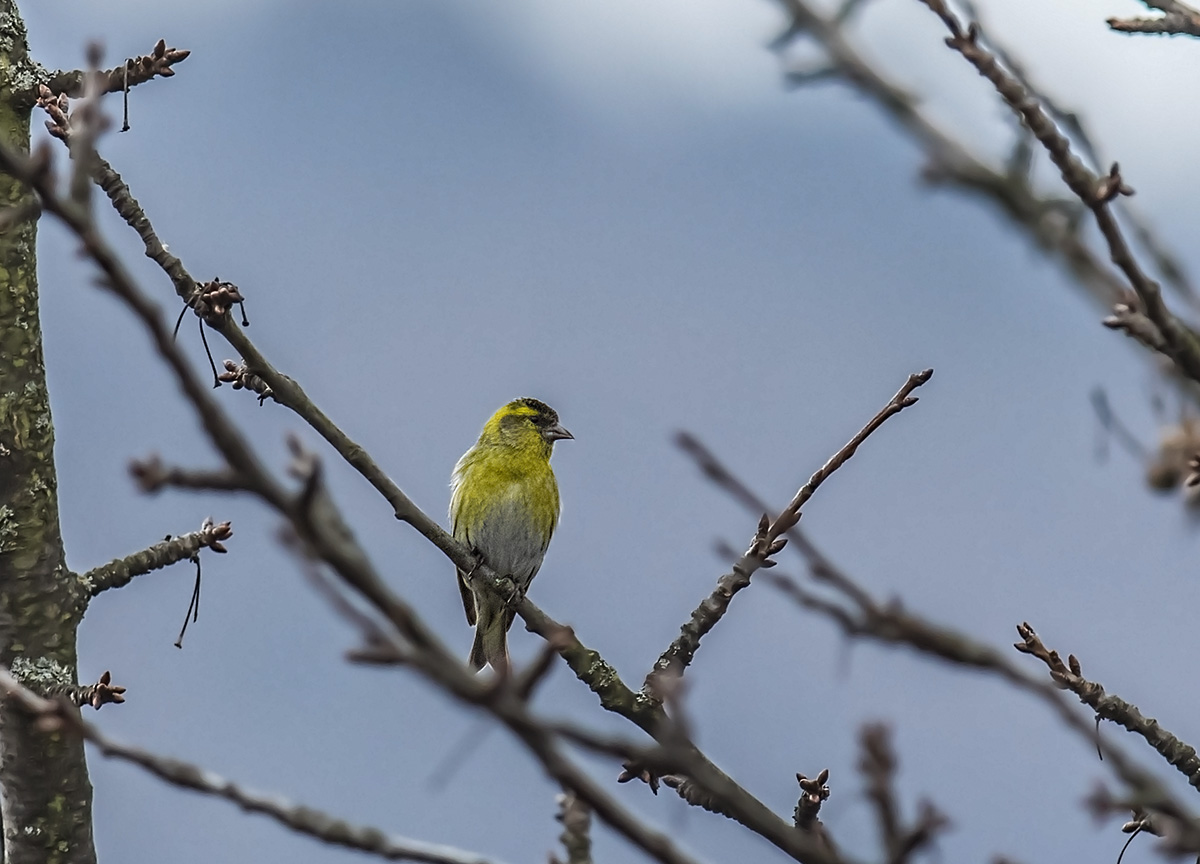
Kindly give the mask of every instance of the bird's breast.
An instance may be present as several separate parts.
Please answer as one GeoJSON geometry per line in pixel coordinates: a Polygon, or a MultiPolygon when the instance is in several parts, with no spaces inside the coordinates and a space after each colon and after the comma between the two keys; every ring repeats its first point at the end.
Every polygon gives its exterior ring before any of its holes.
{"type": "Polygon", "coordinates": [[[526,484],[511,484],[496,495],[482,508],[478,518],[468,526],[469,540],[494,570],[519,579],[527,579],[535,573],[540,565],[554,527],[555,513],[538,501],[526,484]]]}

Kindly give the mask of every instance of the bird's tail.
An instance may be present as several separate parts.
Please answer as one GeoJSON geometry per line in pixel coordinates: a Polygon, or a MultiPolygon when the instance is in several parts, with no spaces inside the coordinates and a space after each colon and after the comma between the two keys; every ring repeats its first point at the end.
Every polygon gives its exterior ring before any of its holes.
{"type": "Polygon", "coordinates": [[[482,669],[485,664],[490,664],[498,675],[507,675],[510,670],[507,642],[507,632],[512,622],[512,614],[507,608],[503,600],[491,592],[481,591],[475,594],[476,614],[476,630],[469,660],[470,667],[475,670],[482,669]]]}

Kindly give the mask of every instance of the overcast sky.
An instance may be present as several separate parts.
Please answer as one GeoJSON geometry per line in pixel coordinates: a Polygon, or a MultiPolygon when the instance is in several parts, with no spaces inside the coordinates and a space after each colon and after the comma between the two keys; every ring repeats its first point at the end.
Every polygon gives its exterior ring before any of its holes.
{"type": "MultiPolygon", "coordinates": [[[[707,484],[670,442],[675,429],[691,429],[764,495],[780,504],[917,369],[937,370],[916,408],[891,421],[805,508],[809,534],[866,587],[1003,647],[1023,620],[1185,740],[1200,740],[1193,698],[1177,667],[1198,652],[1195,531],[1177,501],[1145,492],[1140,467],[1118,451],[1101,461],[1088,394],[1098,384],[1148,444],[1155,435],[1149,368],[1061,273],[988,209],[917,183],[922,154],[862,100],[840,85],[788,93],[768,44],[783,20],[765,0],[510,0],[506,2],[206,2],[43,0],[23,4],[34,52],[49,67],[77,66],[87,39],[102,39],[113,64],[162,38],[193,51],[174,79],[139,87],[130,101],[132,132],[107,135],[101,147],[193,276],[233,280],[247,294],[251,337],[427,511],[444,519],[451,467],[495,407],[519,395],[547,400],[575,435],[554,454],[565,516],[530,596],[637,683],[726,566],[713,541],[744,545],[756,522],[707,484]]],[[[540,861],[555,844],[554,789],[505,732],[461,711],[408,674],[347,667],[354,635],[314,593],[276,542],[277,521],[252,502],[212,495],[137,496],[126,474],[127,460],[156,452],[172,463],[211,466],[214,456],[132,318],[95,288],[62,230],[45,221],[40,240],[43,317],[68,563],[80,571],[215,518],[235,521],[229,556],[205,555],[204,606],[181,651],[172,647],[192,586],[188,564],[148,576],[95,602],[81,629],[80,678],[111,670],[130,700],[94,716],[107,733],[359,821],[512,861],[540,861]]],[[[702,748],[782,816],[796,803],[795,773],[830,768],[833,794],[821,814],[843,848],[871,857],[876,835],[854,766],[858,725],[883,718],[895,726],[905,803],[929,796],[955,823],[942,843],[945,860],[1113,860],[1123,839],[1115,822],[1096,826],[1079,805],[1106,768],[1041,707],[999,685],[902,652],[844,644],[835,630],[758,584],[740,595],[689,671],[688,702],[702,748]]],[[[988,20],[1041,83],[1093,122],[1106,158],[1118,158],[1142,208],[1194,269],[1200,170],[1191,158],[1200,49],[1193,41],[1120,38],[1103,27],[1106,15],[1138,13],[1133,2],[1028,2],[985,5],[988,20]]],[[[97,846],[105,861],[351,862],[361,859],[93,755],[97,846]]],[[[867,6],[858,41],[947,126],[986,153],[1005,149],[1006,114],[980,77],[944,47],[941,25],[915,0],[867,6]]],[[[471,643],[450,566],[351,471],[331,463],[332,487],[383,574],[464,657],[471,643]]],[[[784,860],[738,827],[638,785],[615,786],[616,766],[595,763],[618,797],[708,861],[784,860]]],[[[285,465],[284,433],[319,441],[285,410],[226,389],[219,394],[275,467],[285,465]]],[[[538,700],[548,713],[596,721],[595,698],[560,668],[538,700]]],[[[127,228],[110,220],[107,231],[170,316],[178,304],[127,228]]],[[[598,828],[597,862],[642,860],[624,841],[598,828]]],[[[518,624],[511,645],[519,663],[539,646],[518,624]]],[[[200,369],[205,362],[191,317],[180,335],[200,369]]],[[[1150,843],[1137,843],[1125,860],[1151,860],[1150,843]]]]}

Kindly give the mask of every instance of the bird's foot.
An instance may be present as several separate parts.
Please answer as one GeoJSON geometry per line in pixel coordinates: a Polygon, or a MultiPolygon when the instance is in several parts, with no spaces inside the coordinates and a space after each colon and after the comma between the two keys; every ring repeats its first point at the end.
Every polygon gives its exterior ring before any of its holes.
{"type": "Polygon", "coordinates": [[[519,605],[525,598],[528,589],[528,585],[521,585],[515,580],[510,579],[512,587],[505,599],[506,606],[511,609],[519,605]]]}
{"type": "Polygon", "coordinates": [[[470,584],[476,572],[483,563],[483,557],[481,552],[477,548],[472,548],[471,552],[474,558],[474,562],[469,571],[466,572],[463,578],[466,583],[470,584]]]}

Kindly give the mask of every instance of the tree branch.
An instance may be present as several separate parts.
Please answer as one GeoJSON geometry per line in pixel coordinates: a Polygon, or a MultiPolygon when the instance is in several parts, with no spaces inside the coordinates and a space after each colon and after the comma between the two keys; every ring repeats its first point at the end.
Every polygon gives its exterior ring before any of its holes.
{"type": "MultiPolygon", "coordinates": [[[[335,425],[309,398],[293,379],[277,371],[227,315],[212,324],[242,355],[246,370],[262,379],[272,391],[272,398],[301,417],[315,430],[390,503],[397,518],[408,523],[463,570],[475,569],[475,578],[489,580],[502,589],[507,579],[476,560],[475,556],[430,518],[388,477],[367,452],[335,425]]],[[[687,754],[693,779],[717,790],[726,803],[727,814],[799,860],[816,863],[832,861],[826,849],[804,837],[717,768],[694,747],[687,754]]],[[[653,735],[661,733],[669,719],[658,706],[647,711],[642,698],[628,689],[603,658],[574,639],[565,641],[560,652],[579,679],[600,696],[602,706],[625,716],[653,735]]],[[[165,270],[185,302],[196,292],[196,284],[178,259],[166,252],[151,224],[119,175],[109,166],[100,170],[98,181],[124,219],[142,237],[148,255],[165,270]]],[[[410,639],[417,619],[370,571],[357,549],[336,544],[315,550],[345,581],[365,597],[410,639]],[[339,545],[342,555],[332,553],[339,545]]],[[[406,646],[401,652],[424,672],[446,685],[447,663],[460,667],[421,624],[419,642],[415,653],[406,646]],[[437,651],[427,650],[436,643],[437,651]]],[[[548,639],[566,630],[526,599],[516,609],[530,629],[548,639]]],[[[189,386],[186,393],[203,416],[217,409],[204,393],[194,393],[189,386]]],[[[286,504],[281,491],[263,498],[293,519],[302,517],[286,504]]],[[[596,813],[607,822],[624,818],[611,806],[601,806],[588,797],[596,813]]],[[[534,750],[545,766],[550,759],[558,770],[566,770],[553,752],[534,750]]],[[[636,834],[631,824],[616,828],[639,845],[650,838],[636,834]]],[[[217,424],[221,440],[213,439],[222,451],[236,439],[217,424]]],[[[461,681],[448,688],[464,698],[461,681]]],[[[245,488],[257,488],[257,478],[245,488]]],[[[335,529],[330,533],[343,537],[343,532],[335,529]]],[[[160,354],[170,347],[159,344],[160,354]]]]}
{"type": "Polygon", "coordinates": [[[111,684],[111,673],[106,671],[96,684],[82,686],[76,683],[73,673],[51,659],[44,657],[30,658],[19,654],[11,661],[10,672],[17,681],[36,695],[49,699],[62,698],[75,707],[90,705],[97,710],[105,704],[119,704],[124,702],[125,687],[111,684]]]}
{"type": "MultiPolygon", "coordinates": [[[[824,616],[838,625],[848,637],[872,639],[884,644],[904,645],[957,666],[990,673],[1017,689],[1035,696],[1053,712],[1070,730],[1091,743],[1096,743],[1090,722],[1079,716],[1055,687],[1030,677],[995,648],[951,627],[944,626],[907,611],[897,599],[881,605],[835,565],[810,541],[799,534],[801,541],[788,546],[805,560],[816,583],[832,590],[839,599],[829,599],[774,571],[767,570],[762,577],[801,607],[824,616]]],[[[1103,750],[1108,767],[1131,789],[1136,804],[1163,814],[1181,824],[1191,825],[1196,817],[1152,775],[1140,767],[1118,746],[1106,743],[1103,750]]],[[[727,471],[712,455],[705,452],[705,474],[752,513],[761,512],[761,499],[727,471]]],[[[1200,833],[1196,833],[1196,852],[1200,852],[1200,833]]]]}
{"type": "MultiPolygon", "coordinates": [[[[391,592],[353,536],[321,486],[318,461],[294,447],[303,488],[293,494],[275,479],[190,367],[155,306],[142,293],[109,246],[100,237],[85,206],[59,195],[50,179],[48,154],[30,160],[0,147],[0,166],[41,194],[45,210],[59,218],[80,241],[85,252],[102,271],[101,285],[121,299],[142,323],[211,440],[243,482],[242,486],[287,519],[312,555],[327,563],[338,577],[370,603],[403,637],[412,659],[410,665],[455,698],[486,709],[504,723],[559,783],[575,790],[605,822],[663,864],[695,864],[667,836],[646,826],[605,792],[565,754],[545,724],[534,718],[510,687],[500,689],[482,682],[454,657],[407,603],[391,592]]],[[[471,554],[413,506],[414,513],[444,537],[447,554],[464,562],[473,561],[471,554]]],[[[790,842],[797,832],[762,807],[784,830],[768,838],[786,850],[807,849],[806,842],[790,842]]],[[[479,574],[499,580],[496,574],[479,569],[479,574]]],[[[827,862],[828,856],[817,856],[812,864],[827,862]]]]}
{"type": "Polygon", "coordinates": [[[1195,336],[1166,307],[1158,284],[1141,269],[1108,204],[1119,195],[1131,195],[1134,191],[1126,186],[1115,162],[1107,175],[1097,178],[1072,151],[1069,140],[1060,132],[1039,101],[1016,77],[1007,71],[981,42],[977,28],[973,23],[965,31],[957,17],[942,0],[920,0],[941,19],[951,34],[945,43],[959,53],[988,81],[1043,146],[1065,183],[1092,212],[1109,249],[1111,260],[1121,271],[1138,298],[1140,309],[1163,337],[1163,352],[1172,359],[1180,371],[1195,382],[1200,382],[1200,347],[1195,336]]]}
{"type": "Polygon", "coordinates": [[[556,798],[559,808],[556,818],[564,828],[559,839],[567,856],[565,862],[561,862],[557,857],[551,856],[551,864],[593,864],[591,852],[590,825],[590,809],[572,791],[566,790],[556,798]]]}
{"type": "Polygon", "coordinates": [[[1098,717],[1108,720],[1143,738],[1164,760],[1187,778],[1190,785],[1200,790],[1200,758],[1194,748],[1160,726],[1156,720],[1144,717],[1137,707],[1114,695],[1106,693],[1103,685],[1082,677],[1081,664],[1072,653],[1065,664],[1057,651],[1048,650],[1029,623],[1023,623],[1016,628],[1023,641],[1013,645],[1018,651],[1034,656],[1047,666],[1051,678],[1056,685],[1075,694],[1082,703],[1092,708],[1098,717]]]}
{"type": "MultiPolygon", "coordinates": [[[[950,186],[993,205],[1042,252],[1057,262],[1108,312],[1115,304],[1128,302],[1126,282],[1092,249],[1093,243],[1083,232],[1085,208],[1077,201],[1039,194],[1033,183],[1027,131],[1020,132],[1006,165],[972,150],[961,140],[935,124],[920,100],[891,82],[884,70],[854,49],[836,15],[826,15],[804,0],[776,0],[790,18],[789,26],[771,47],[779,51],[804,38],[816,43],[843,80],[897,123],[923,150],[928,161],[922,176],[930,183],[950,186]]],[[[1184,271],[1178,256],[1171,253],[1132,206],[1122,206],[1122,215],[1138,243],[1167,283],[1192,309],[1200,308],[1200,297],[1184,271]]],[[[1059,108],[1031,86],[1008,54],[991,38],[987,42],[1020,81],[1044,103],[1082,146],[1089,138],[1077,113],[1059,108]]],[[[1185,387],[1181,389],[1190,401],[1197,399],[1194,389],[1185,387]]],[[[1165,375],[1178,387],[1177,375],[1165,375]]]]}
{"type": "Polygon", "coordinates": [[[995,166],[937,125],[929,116],[920,99],[890,81],[884,71],[854,48],[836,16],[827,16],[805,0],[777,0],[791,22],[786,32],[774,43],[777,51],[806,36],[819,44],[831,64],[841,72],[841,79],[870,101],[912,137],[923,150],[927,161],[922,176],[928,183],[953,187],[992,204],[1040,250],[1064,267],[1106,309],[1119,299],[1123,285],[1081,235],[1076,222],[1063,212],[1062,201],[1039,196],[1024,172],[1013,172],[1009,166],[995,166]]]}
{"type": "Polygon", "coordinates": [[[138,552],[86,572],[78,577],[85,590],[93,597],[109,589],[124,587],[135,577],[172,565],[181,561],[194,559],[202,548],[209,548],[220,554],[228,551],[222,543],[233,534],[230,521],[215,524],[212,519],[206,519],[200,530],[166,540],[138,552]]]}
{"type": "Polygon", "coordinates": [[[861,730],[859,769],[868,783],[866,794],[875,810],[880,836],[880,844],[884,851],[887,864],[904,864],[917,853],[933,843],[937,836],[948,827],[948,820],[927,799],[918,803],[919,815],[912,824],[906,825],[902,822],[895,793],[894,782],[898,762],[891,744],[890,730],[884,724],[868,724],[861,730]]]}
{"type": "Polygon", "coordinates": [[[0,689],[37,717],[44,732],[68,731],[89,741],[106,756],[137,765],[169,784],[227,800],[247,811],[263,814],[293,830],[329,844],[364,851],[389,860],[424,862],[428,864],[498,864],[494,860],[475,853],[387,834],[378,828],[350,823],[309,807],[293,803],[279,797],[258,794],[196,765],[116,742],[55,700],[43,698],[24,687],[8,671],[0,670],[0,689]]]}
{"type": "MultiPolygon", "coordinates": [[[[787,535],[799,522],[802,508],[821,484],[850,459],[862,443],[889,418],[919,401],[911,393],[932,378],[933,369],[911,375],[889,402],[841,448],[820,467],[798,491],[790,503],[773,519],[768,519],[765,509],[755,538],[747,552],[734,564],[732,571],[719,578],[716,589],[692,612],[691,619],[681,627],[680,634],[660,656],[643,683],[643,694],[654,699],[657,678],[665,674],[681,675],[693,659],[701,640],[723,617],[736,594],[749,585],[753,574],[760,568],[775,565],[769,557],[782,549],[787,535]]],[[[676,439],[686,449],[696,439],[682,432],[676,439]]]]}
{"type": "MultiPolygon", "coordinates": [[[[149,81],[157,77],[172,77],[175,73],[173,66],[184,61],[190,55],[190,51],[169,47],[161,38],[149,54],[128,59],[120,66],[98,72],[98,80],[101,93],[112,93],[122,91],[149,81]]],[[[76,97],[83,94],[87,73],[82,70],[61,70],[50,74],[48,79],[39,83],[50,88],[54,94],[65,94],[70,97],[76,97]]],[[[18,95],[18,99],[28,100],[23,104],[32,105],[38,96],[37,87],[18,95]]]]}
{"type": "Polygon", "coordinates": [[[1178,0],[1141,0],[1149,9],[1161,11],[1165,14],[1160,17],[1123,18],[1113,17],[1107,19],[1108,27],[1117,32],[1165,35],[1187,35],[1200,38],[1200,11],[1178,0]]]}
{"type": "MultiPolygon", "coordinates": [[[[363,476],[390,504],[397,518],[408,523],[462,568],[470,571],[476,564],[475,558],[415,505],[412,501],[360,445],[355,442],[316,406],[297,382],[275,368],[227,314],[220,319],[209,322],[243,358],[242,363],[234,363],[231,371],[237,377],[253,376],[263,383],[271,399],[292,411],[318,433],[346,462],[363,476]]],[[[198,290],[197,283],[178,258],[169,252],[156,233],[151,222],[121,177],[109,163],[97,157],[94,179],[107,195],[118,213],[143,241],[146,255],[158,264],[174,285],[177,295],[186,303],[190,303],[198,290]]],[[[262,394],[263,389],[246,384],[246,388],[262,394]]],[[[477,571],[484,578],[492,578],[481,571],[477,571]]]]}

